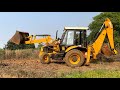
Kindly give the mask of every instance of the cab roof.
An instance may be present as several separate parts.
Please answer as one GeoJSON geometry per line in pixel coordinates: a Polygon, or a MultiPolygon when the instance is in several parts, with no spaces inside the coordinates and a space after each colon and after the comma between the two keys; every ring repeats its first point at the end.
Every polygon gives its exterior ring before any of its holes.
{"type": "Polygon", "coordinates": [[[88,30],[88,27],[64,27],[64,30],[88,30]]]}

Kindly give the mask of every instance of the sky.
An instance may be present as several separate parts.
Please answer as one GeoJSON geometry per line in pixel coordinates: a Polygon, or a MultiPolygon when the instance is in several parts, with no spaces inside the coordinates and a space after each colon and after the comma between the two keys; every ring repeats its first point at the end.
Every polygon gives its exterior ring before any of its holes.
{"type": "Polygon", "coordinates": [[[99,12],[0,12],[0,44],[0,48],[3,48],[9,39],[15,34],[16,30],[22,31],[25,32],[29,32],[30,35],[43,34],[50,34],[54,39],[55,37],[56,32],[58,29],[58,37],[61,37],[62,34],[65,26],[75,26],[88,27],[88,26],[92,21],[94,16],[95,16],[101,13],[99,12]]]}

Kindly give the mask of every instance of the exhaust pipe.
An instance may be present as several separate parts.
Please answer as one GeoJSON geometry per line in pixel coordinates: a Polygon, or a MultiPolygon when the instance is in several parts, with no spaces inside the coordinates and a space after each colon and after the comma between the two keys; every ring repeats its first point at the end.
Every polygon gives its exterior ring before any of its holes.
{"type": "Polygon", "coordinates": [[[16,31],[16,33],[14,35],[9,41],[10,42],[20,45],[18,44],[24,44],[26,43],[24,42],[29,40],[28,35],[29,37],[29,33],[27,32],[16,31]]]}

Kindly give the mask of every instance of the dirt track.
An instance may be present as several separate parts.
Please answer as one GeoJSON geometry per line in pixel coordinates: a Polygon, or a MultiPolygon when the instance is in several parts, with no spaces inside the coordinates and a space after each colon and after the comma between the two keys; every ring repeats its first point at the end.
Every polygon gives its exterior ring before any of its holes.
{"type": "Polygon", "coordinates": [[[65,74],[72,72],[78,71],[81,72],[89,70],[102,69],[107,69],[111,70],[112,69],[116,70],[120,70],[120,65],[119,58],[120,56],[119,55],[115,57],[112,57],[116,60],[113,62],[103,62],[91,63],[90,66],[85,66],[73,68],[69,67],[64,63],[60,63],[56,62],[58,63],[53,62],[49,64],[41,64],[39,60],[2,60],[0,64],[0,77],[3,78],[55,78],[60,77],[65,74]]]}

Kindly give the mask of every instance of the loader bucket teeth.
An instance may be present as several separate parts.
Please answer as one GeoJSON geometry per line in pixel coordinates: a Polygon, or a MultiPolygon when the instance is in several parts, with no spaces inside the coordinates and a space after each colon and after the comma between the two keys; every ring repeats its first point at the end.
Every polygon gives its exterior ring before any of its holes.
{"type": "Polygon", "coordinates": [[[17,44],[24,44],[26,40],[27,42],[28,38],[27,38],[29,35],[29,33],[25,32],[16,31],[16,33],[14,35],[9,41],[14,43],[17,44]]]}

